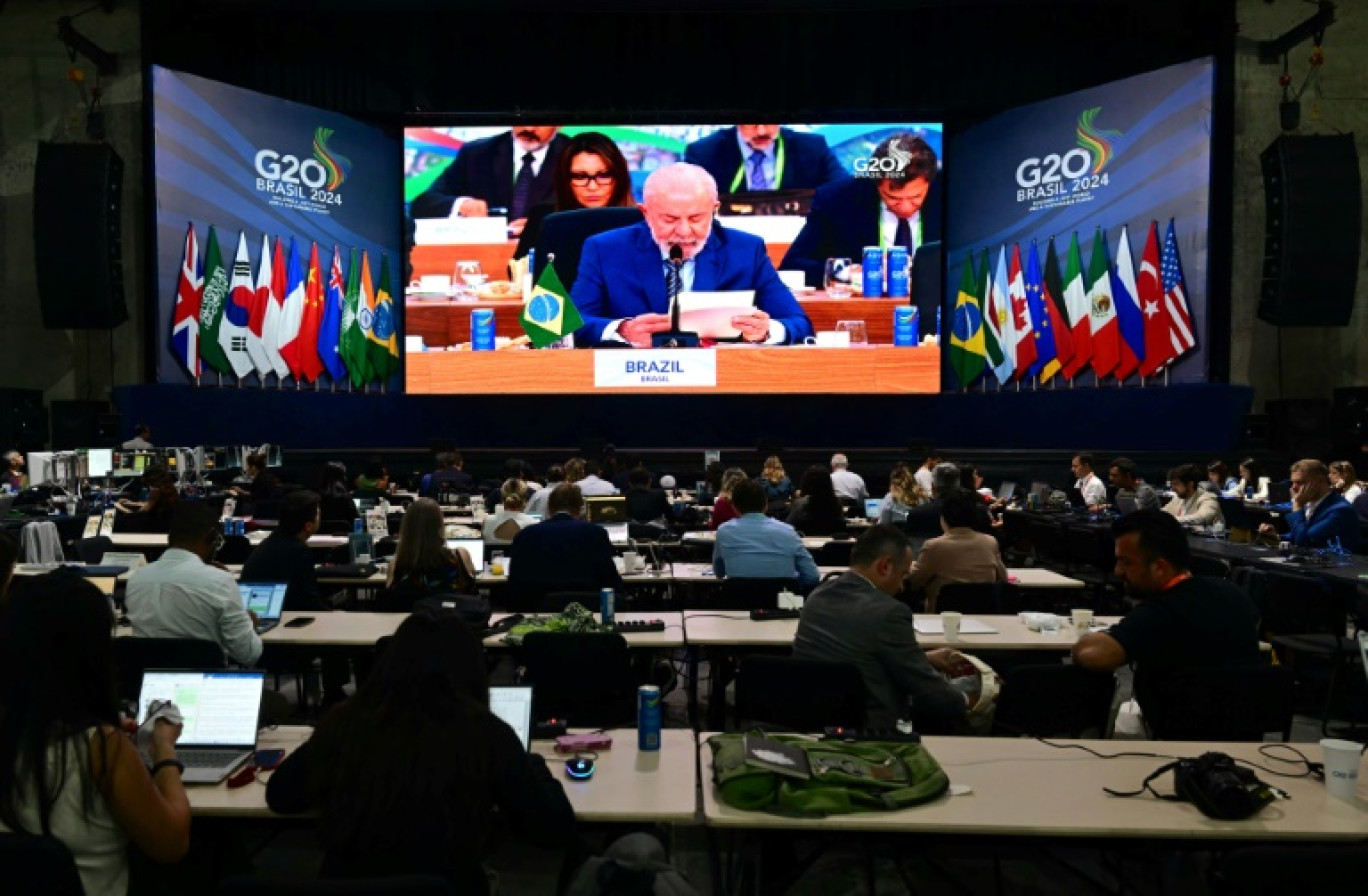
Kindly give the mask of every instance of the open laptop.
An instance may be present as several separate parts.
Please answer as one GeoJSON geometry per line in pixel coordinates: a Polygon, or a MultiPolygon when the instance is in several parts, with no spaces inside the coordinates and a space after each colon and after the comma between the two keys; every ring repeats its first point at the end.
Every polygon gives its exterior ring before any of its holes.
{"type": "Polygon", "coordinates": [[[868,498],[864,500],[865,516],[870,519],[877,519],[880,515],[882,504],[882,499],[868,498]]]}
{"type": "Polygon", "coordinates": [[[1017,484],[1012,481],[1003,481],[998,489],[996,497],[1001,500],[1008,501],[1012,500],[1016,492],[1017,484]]]}
{"type": "Polygon", "coordinates": [[[279,623],[288,587],[287,583],[259,583],[239,582],[238,587],[244,608],[256,614],[258,621],[256,628],[257,634],[262,634],[276,627],[279,623]]]}
{"type": "Polygon", "coordinates": [[[448,538],[445,543],[448,550],[454,551],[460,548],[464,548],[470,556],[474,569],[477,575],[484,569],[485,563],[484,550],[485,546],[482,538],[448,538]]]}
{"type": "Polygon", "coordinates": [[[1267,495],[1268,503],[1272,505],[1287,504],[1291,504],[1291,491],[1290,484],[1286,482],[1281,482],[1271,481],[1268,486],[1267,495]]]}
{"type": "Polygon", "coordinates": [[[629,532],[629,525],[626,521],[619,523],[599,523],[608,535],[610,543],[616,545],[627,545],[630,543],[629,532]]]}
{"type": "Polygon", "coordinates": [[[532,687],[492,686],[489,690],[490,711],[509,725],[518,736],[526,750],[530,745],[532,725],[532,687]]]}
{"type": "Polygon", "coordinates": [[[172,700],[184,718],[183,730],[177,744],[177,756],[186,766],[182,779],[186,783],[219,783],[253,755],[256,744],[265,671],[260,670],[148,670],[144,672],[139,700],[138,721],[140,725],[147,720],[149,704],[158,700],[172,700]]]}
{"type": "Polygon", "coordinates": [[[596,496],[585,498],[586,513],[585,517],[589,522],[606,523],[626,522],[628,518],[625,496],[596,496]]]}

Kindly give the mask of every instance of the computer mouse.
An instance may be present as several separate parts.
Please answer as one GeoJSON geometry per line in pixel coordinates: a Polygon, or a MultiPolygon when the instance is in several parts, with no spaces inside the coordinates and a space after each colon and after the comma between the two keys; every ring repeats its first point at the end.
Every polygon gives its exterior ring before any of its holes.
{"type": "Polygon", "coordinates": [[[581,757],[576,757],[567,761],[565,765],[566,776],[573,780],[586,780],[592,777],[595,770],[595,764],[593,760],[581,757]]]}

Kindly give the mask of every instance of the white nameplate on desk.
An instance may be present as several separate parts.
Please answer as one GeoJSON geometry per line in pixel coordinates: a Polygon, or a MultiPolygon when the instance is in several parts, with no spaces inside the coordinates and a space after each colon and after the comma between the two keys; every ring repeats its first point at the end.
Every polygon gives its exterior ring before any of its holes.
{"type": "Polygon", "coordinates": [[[716,351],[711,349],[643,350],[609,350],[595,351],[595,388],[635,387],[715,387],[717,383],[716,351]]]}
{"type": "MultiPolygon", "coordinates": [[[[507,219],[503,217],[459,217],[455,218],[431,219],[415,219],[415,244],[420,245],[449,245],[500,244],[507,241],[507,219]]],[[[502,272],[485,272],[498,279],[502,277],[502,272]]]]}

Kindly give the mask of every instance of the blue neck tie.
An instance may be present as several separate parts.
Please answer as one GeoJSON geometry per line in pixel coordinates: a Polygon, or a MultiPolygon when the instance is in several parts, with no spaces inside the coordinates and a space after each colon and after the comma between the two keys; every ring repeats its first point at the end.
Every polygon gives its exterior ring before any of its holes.
{"type": "Polygon", "coordinates": [[[515,181],[514,191],[510,209],[510,219],[514,220],[526,217],[534,174],[533,169],[534,153],[528,152],[522,156],[522,163],[515,181]]]}
{"type": "Polygon", "coordinates": [[[682,284],[681,267],[674,264],[668,260],[664,261],[667,297],[672,307],[677,297],[682,290],[682,284]]]}
{"type": "Polygon", "coordinates": [[[764,170],[765,153],[756,149],[749,158],[750,174],[750,190],[764,190],[771,188],[764,170]]]}

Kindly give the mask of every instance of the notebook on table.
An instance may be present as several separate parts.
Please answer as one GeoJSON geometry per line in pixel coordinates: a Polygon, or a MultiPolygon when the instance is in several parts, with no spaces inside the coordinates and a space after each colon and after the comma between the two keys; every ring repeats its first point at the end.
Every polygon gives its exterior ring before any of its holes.
{"type": "Polygon", "coordinates": [[[276,627],[279,623],[288,587],[287,583],[257,583],[239,582],[238,587],[244,608],[256,614],[257,618],[256,633],[262,634],[276,627]]]}
{"type": "MultiPolygon", "coordinates": [[[[916,617],[914,621],[914,628],[918,635],[937,635],[944,634],[942,618],[936,617],[916,617]]],[[[961,617],[960,634],[997,634],[998,630],[992,626],[979,620],[968,617],[961,617]]]]}
{"type": "Polygon", "coordinates": [[[256,743],[265,672],[261,670],[148,670],[144,672],[138,705],[138,724],[146,722],[149,707],[154,701],[171,700],[183,715],[183,729],[176,746],[177,756],[186,766],[182,778],[185,783],[219,783],[254,754],[256,743]]]}
{"type": "Polygon", "coordinates": [[[490,708],[491,712],[509,725],[518,736],[526,751],[530,746],[532,722],[532,687],[492,686],[489,690],[490,708]]]}

